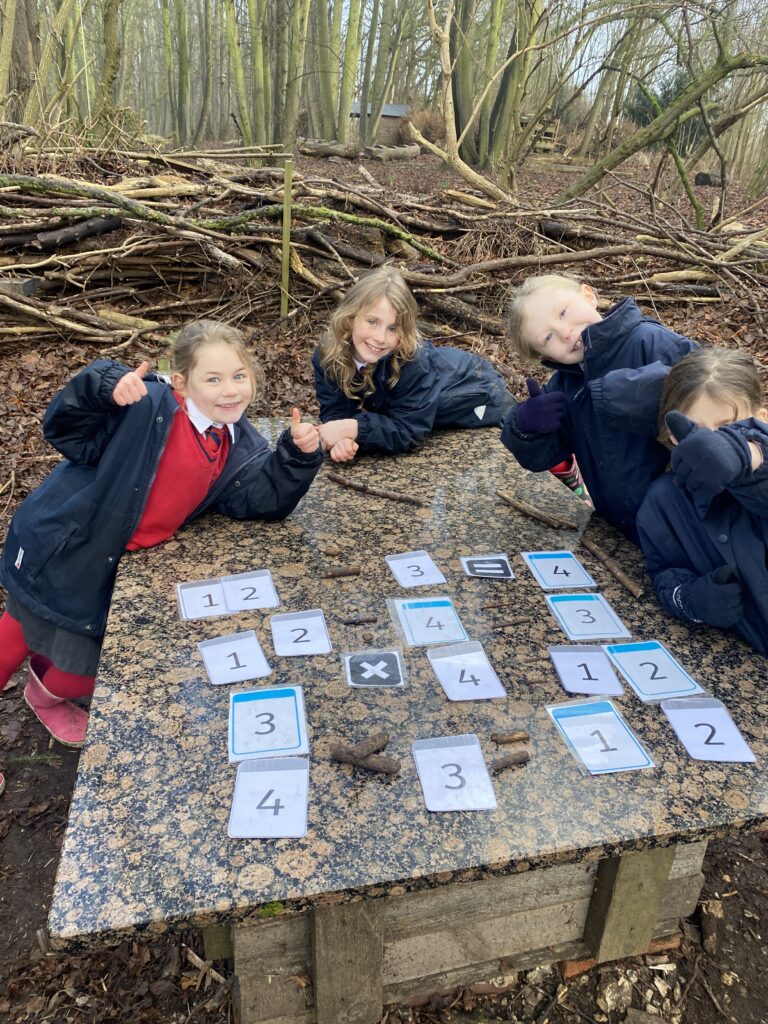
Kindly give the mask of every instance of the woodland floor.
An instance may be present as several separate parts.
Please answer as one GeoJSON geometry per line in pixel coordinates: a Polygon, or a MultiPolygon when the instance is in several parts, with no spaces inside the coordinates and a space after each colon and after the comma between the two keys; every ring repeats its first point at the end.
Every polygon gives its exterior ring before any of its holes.
{"type": "MultiPolygon", "coordinates": [[[[22,701],[23,678],[19,672],[0,699],[0,769],[6,773],[7,788],[0,802],[0,1021],[97,1022],[152,1024],[159,1022],[224,1022],[232,1019],[229,987],[194,966],[187,949],[203,954],[198,936],[190,932],[147,943],[134,942],[94,954],[69,956],[47,952],[45,922],[77,767],[77,754],[52,744],[22,701]]],[[[434,997],[419,1008],[390,1007],[385,1020],[427,1022],[512,1020],[531,1024],[651,1020],[625,1015],[629,1004],[671,1024],[768,1023],[768,926],[768,838],[748,834],[713,843],[707,857],[704,899],[723,909],[713,954],[701,947],[700,910],[683,928],[679,949],[601,967],[567,980],[557,967],[524,974],[509,991],[492,996],[469,990],[434,997]]],[[[17,504],[41,481],[57,459],[41,440],[40,421],[50,397],[75,371],[98,354],[97,348],[63,339],[42,342],[28,336],[23,340],[4,340],[0,348],[0,434],[3,456],[0,484],[14,482],[0,493],[0,524],[3,534],[17,504]]],[[[328,307],[318,306],[284,333],[264,333],[255,345],[268,382],[255,414],[283,414],[297,403],[308,413],[316,412],[308,356],[320,334],[328,307]]],[[[655,309],[645,296],[638,296],[646,311],[699,341],[746,347],[765,365],[768,358],[763,310],[747,301],[708,305],[680,302],[655,309]]],[[[432,156],[398,166],[366,162],[367,168],[388,190],[430,194],[460,182],[432,156]]],[[[519,174],[520,201],[539,208],[573,174],[541,163],[519,174]]],[[[522,370],[497,336],[463,335],[466,344],[492,358],[502,368],[522,370]]],[[[300,159],[297,170],[354,181],[358,178],[357,163],[300,159]]],[[[617,267],[589,264],[590,281],[610,300],[621,296],[610,284],[617,267]]],[[[612,184],[612,199],[622,207],[642,211],[643,199],[635,188],[612,184]]],[[[137,346],[123,357],[128,361],[157,357],[156,348],[137,346]]],[[[748,204],[748,198],[734,189],[729,200],[732,213],[748,204]]],[[[154,300],[150,293],[135,304],[136,316],[154,300]]],[[[767,215],[751,215],[750,226],[768,226],[767,215]]],[[[716,192],[700,188],[700,198],[709,206],[716,192]]],[[[637,166],[634,181],[647,180],[648,171],[637,166]]],[[[214,965],[228,979],[227,963],[214,965]]],[[[269,326],[253,322],[253,331],[269,326]]]]}

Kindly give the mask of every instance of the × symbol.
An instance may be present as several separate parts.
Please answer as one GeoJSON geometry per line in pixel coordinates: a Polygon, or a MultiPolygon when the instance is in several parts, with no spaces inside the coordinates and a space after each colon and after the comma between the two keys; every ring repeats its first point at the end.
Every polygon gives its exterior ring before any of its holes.
{"type": "Polygon", "coordinates": [[[389,679],[388,673],[384,670],[386,666],[386,661],[379,661],[376,665],[372,665],[368,662],[360,662],[360,668],[366,670],[361,673],[362,678],[368,680],[375,674],[378,678],[389,679]]]}
{"type": "Polygon", "coordinates": [[[382,686],[389,687],[402,685],[403,679],[398,653],[394,651],[366,651],[348,656],[348,677],[350,684],[360,686],[382,686]]]}

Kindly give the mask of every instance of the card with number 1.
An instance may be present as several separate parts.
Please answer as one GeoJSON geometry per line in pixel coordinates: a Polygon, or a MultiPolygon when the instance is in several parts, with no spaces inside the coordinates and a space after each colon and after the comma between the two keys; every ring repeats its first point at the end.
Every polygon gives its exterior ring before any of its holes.
{"type": "Polygon", "coordinates": [[[548,706],[546,710],[584,772],[595,775],[654,767],[654,762],[611,701],[594,698],[588,700],[548,706]]]}

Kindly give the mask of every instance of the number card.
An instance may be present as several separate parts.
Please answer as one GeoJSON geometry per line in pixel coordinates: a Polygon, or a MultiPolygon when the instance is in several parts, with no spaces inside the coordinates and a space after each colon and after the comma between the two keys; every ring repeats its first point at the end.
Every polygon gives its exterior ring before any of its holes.
{"type": "Polygon", "coordinates": [[[406,642],[409,646],[425,646],[433,644],[462,642],[469,639],[450,598],[426,598],[419,600],[397,599],[387,602],[399,623],[406,642]]]}
{"type": "Polygon", "coordinates": [[[691,699],[681,698],[662,701],[661,706],[678,737],[692,758],[705,761],[753,763],[756,759],[722,702],[714,698],[700,697],[691,699]]]}
{"type": "Polygon", "coordinates": [[[343,654],[342,659],[349,687],[369,688],[373,687],[402,688],[407,680],[401,650],[368,650],[343,654]]]}
{"type": "Polygon", "coordinates": [[[654,763],[638,739],[610,700],[592,700],[548,706],[546,710],[574,756],[588,773],[595,775],[654,767],[654,763]]]}
{"type": "Polygon", "coordinates": [[[304,754],[309,753],[302,689],[298,686],[230,693],[229,738],[229,762],[276,756],[304,754]]]}
{"type": "Polygon", "coordinates": [[[414,741],[412,749],[427,809],[431,811],[449,811],[493,809],[497,806],[495,795],[478,740],[474,733],[455,736],[441,737],[414,741]]]}
{"type": "Polygon", "coordinates": [[[187,620],[208,617],[225,615],[229,613],[224,597],[223,589],[219,579],[177,584],[176,588],[180,619],[187,620]]]}
{"type": "Polygon", "coordinates": [[[446,583],[446,579],[426,551],[421,550],[408,553],[390,555],[386,556],[386,562],[399,583],[403,587],[413,587],[446,583]]]}
{"type": "Polygon", "coordinates": [[[275,651],[278,656],[297,656],[329,653],[333,648],[327,629],[324,615],[321,609],[309,610],[272,616],[270,620],[275,651]]]}
{"type": "Polygon", "coordinates": [[[466,576],[491,579],[510,580],[516,578],[506,554],[489,554],[464,557],[460,557],[460,563],[466,576]]]}
{"type": "Polygon", "coordinates": [[[269,570],[259,570],[222,577],[221,584],[223,589],[225,602],[228,610],[233,612],[245,610],[280,606],[280,602],[275,589],[269,570]]]}
{"type": "Polygon", "coordinates": [[[546,600],[559,625],[571,640],[603,639],[617,637],[630,637],[629,632],[605,599],[598,594],[547,595],[546,600]]]}
{"type": "Polygon", "coordinates": [[[242,761],[238,767],[227,835],[232,838],[296,838],[306,835],[309,771],[309,760],[303,757],[287,757],[252,761],[242,761]]]}
{"type": "Polygon", "coordinates": [[[560,551],[558,552],[521,552],[521,556],[526,562],[539,585],[545,590],[577,588],[590,588],[598,586],[571,551],[560,551]]]}
{"type": "Polygon", "coordinates": [[[506,697],[506,692],[488,660],[481,643],[474,641],[431,649],[427,653],[432,668],[448,698],[453,701],[477,700],[506,697]]]}
{"type": "Polygon", "coordinates": [[[255,632],[250,630],[223,637],[198,642],[198,647],[201,653],[211,683],[218,685],[260,678],[269,675],[271,671],[255,632]]]}
{"type": "Polygon", "coordinates": [[[690,696],[704,693],[703,689],[682,667],[662,644],[656,641],[638,643],[606,645],[605,649],[608,655],[627,680],[641,701],[652,701],[681,696],[690,696]]]}
{"type": "Polygon", "coordinates": [[[566,692],[591,695],[621,695],[624,691],[603,648],[595,645],[555,645],[547,648],[562,685],[566,692]]]}

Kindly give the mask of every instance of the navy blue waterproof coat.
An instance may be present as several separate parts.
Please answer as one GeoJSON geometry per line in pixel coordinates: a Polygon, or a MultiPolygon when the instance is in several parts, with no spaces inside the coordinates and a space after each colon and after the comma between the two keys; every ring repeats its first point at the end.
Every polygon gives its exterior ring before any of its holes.
{"type": "Polygon", "coordinates": [[[516,427],[514,408],[505,421],[500,439],[525,469],[542,472],[575,454],[596,511],[636,543],[635,515],[652,481],[666,469],[669,452],[655,440],[660,393],[669,368],[699,346],[642,314],[634,300],[628,297],[613,307],[601,321],[586,328],[582,336],[584,344],[584,363],[571,365],[544,363],[557,369],[544,388],[545,392],[562,391],[567,397],[567,411],[559,431],[547,434],[523,434],[516,427]]]}
{"type": "MultiPolygon", "coordinates": [[[[13,517],[0,564],[0,581],[19,602],[51,623],[79,634],[97,637],[103,634],[118,563],[140,520],[175,415],[185,415],[169,386],[151,375],[145,379],[148,392],[139,402],[119,408],[111,398],[116,383],[131,368],[109,360],[99,360],[84,369],[54,398],[45,415],[43,425],[45,437],[64,457],[40,487],[26,498],[13,517]]],[[[287,430],[281,437],[274,453],[244,415],[235,426],[235,440],[224,468],[206,498],[187,519],[187,523],[209,509],[234,518],[280,519],[288,514],[306,492],[322,462],[322,453],[303,454],[294,444],[287,430]]]]}
{"type": "MultiPolygon", "coordinates": [[[[723,566],[732,567],[741,583],[745,608],[744,616],[731,628],[762,654],[768,655],[768,464],[767,457],[757,470],[744,472],[724,491],[712,497],[695,497],[677,485],[672,471],[666,473],[654,482],[638,513],[637,523],[641,544],[659,601],[668,612],[686,622],[696,621],[686,614],[685,602],[680,599],[678,588],[723,566]]],[[[721,429],[758,443],[768,457],[768,425],[752,418],[721,429]]]]}
{"type": "Polygon", "coordinates": [[[461,350],[421,342],[415,359],[402,365],[399,379],[393,388],[388,387],[387,381],[391,374],[391,355],[376,362],[373,378],[375,392],[359,400],[348,398],[337,384],[325,374],[320,361],[320,349],[316,349],[312,357],[321,422],[352,418],[358,422],[357,442],[361,452],[397,454],[413,449],[436,428],[462,428],[495,426],[501,423],[508,402],[512,401],[500,376],[484,358],[461,350]],[[482,416],[474,411],[483,407],[482,416]]]}

